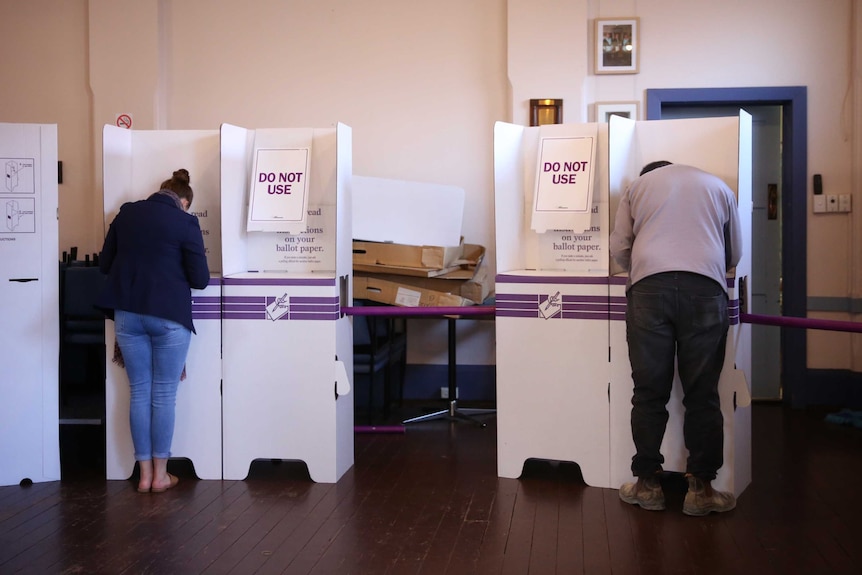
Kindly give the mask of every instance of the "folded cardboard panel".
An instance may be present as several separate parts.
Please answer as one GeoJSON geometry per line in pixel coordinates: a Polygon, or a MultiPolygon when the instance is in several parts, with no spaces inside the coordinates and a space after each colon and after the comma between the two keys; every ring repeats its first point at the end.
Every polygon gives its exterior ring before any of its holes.
{"type": "Polygon", "coordinates": [[[354,239],[375,242],[392,242],[407,245],[434,245],[447,246],[457,244],[461,235],[465,198],[465,190],[456,186],[362,176],[354,174],[352,180],[352,227],[354,239]]]}
{"type": "Polygon", "coordinates": [[[353,297],[357,299],[365,299],[381,303],[406,307],[435,307],[468,306],[473,305],[472,301],[457,295],[435,291],[405,284],[386,280],[376,276],[354,275],[354,282],[353,297]]]}
{"type": "Polygon", "coordinates": [[[463,250],[463,242],[456,246],[419,246],[391,243],[369,242],[353,240],[353,265],[380,265],[397,266],[409,268],[436,270],[452,267],[454,262],[462,256],[463,250]]]}
{"type": "Polygon", "coordinates": [[[381,264],[371,264],[353,263],[353,272],[361,272],[373,274],[391,274],[401,276],[412,276],[420,278],[431,278],[458,272],[462,269],[457,265],[437,269],[387,265],[381,264]]]}

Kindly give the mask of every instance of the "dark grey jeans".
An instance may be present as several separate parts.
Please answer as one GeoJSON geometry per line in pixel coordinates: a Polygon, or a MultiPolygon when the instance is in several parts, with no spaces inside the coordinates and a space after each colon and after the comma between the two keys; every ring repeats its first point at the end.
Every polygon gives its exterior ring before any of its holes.
{"type": "Polygon", "coordinates": [[[667,272],[648,277],[634,284],[627,293],[627,339],[634,383],[631,424],[636,451],[631,468],[634,476],[648,476],[660,470],[664,460],[660,450],[668,419],[667,403],[671,394],[675,359],[683,389],[685,410],[683,435],[689,453],[686,472],[705,480],[712,480],[723,463],[723,421],[717,387],[725,356],[725,348],[729,325],[727,296],[724,288],[706,276],[684,272],[667,272]]]}

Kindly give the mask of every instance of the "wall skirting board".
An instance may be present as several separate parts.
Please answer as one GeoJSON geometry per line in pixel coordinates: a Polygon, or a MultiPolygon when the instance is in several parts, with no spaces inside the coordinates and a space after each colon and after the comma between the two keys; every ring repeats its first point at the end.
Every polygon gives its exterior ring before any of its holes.
{"type": "MultiPolygon", "coordinates": [[[[456,379],[458,390],[458,399],[465,401],[496,401],[496,369],[494,365],[458,365],[456,371],[456,379]]],[[[405,399],[440,399],[440,388],[448,386],[448,365],[432,365],[408,364],[406,369],[405,390],[405,399]]]]}
{"type": "MultiPolygon", "coordinates": [[[[448,387],[448,365],[407,364],[404,379],[404,401],[428,401],[441,399],[441,388],[448,387]]],[[[494,365],[458,365],[456,373],[456,379],[458,390],[458,399],[463,401],[492,402],[496,401],[496,369],[494,365]]],[[[368,375],[356,375],[354,381],[354,399],[356,407],[364,408],[368,406],[368,375]]],[[[391,389],[393,399],[398,397],[398,379],[400,375],[395,367],[391,389]]],[[[374,402],[379,405],[382,393],[379,387],[382,383],[382,377],[378,377],[378,388],[374,392],[374,402]]]]}

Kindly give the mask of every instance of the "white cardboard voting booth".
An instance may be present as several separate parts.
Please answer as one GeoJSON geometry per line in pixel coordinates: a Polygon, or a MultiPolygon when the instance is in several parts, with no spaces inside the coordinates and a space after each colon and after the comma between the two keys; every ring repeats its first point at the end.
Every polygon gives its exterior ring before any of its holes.
{"type": "MultiPolygon", "coordinates": [[[[630,428],[632,381],[625,335],[625,275],[613,274],[607,242],[620,194],[647,162],[660,159],[695,165],[720,176],[737,192],[746,245],[750,244],[751,217],[750,116],[742,111],[740,117],[641,122],[612,117],[609,125],[558,125],[530,128],[499,123],[495,130],[495,158],[497,246],[497,355],[498,475],[518,478],[528,457],[578,462],[587,485],[616,488],[631,479],[630,464],[634,451],[630,428]],[[555,170],[554,160],[543,162],[540,152],[544,139],[596,138],[598,143],[592,179],[592,220],[589,227],[563,231],[549,225],[544,232],[534,230],[540,172],[559,173],[557,183],[566,183],[565,175],[576,174],[578,157],[572,156],[555,170]]],[[[739,323],[740,290],[747,289],[741,280],[750,274],[750,255],[746,255],[728,282],[732,312],[726,363],[719,386],[725,423],[725,463],[713,485],[738,494],[750,483],[750,412],[745,374],[750,373],[750,327],[739,323]]],[[[677,379],[669,406],[670,418],[662,448],[666,471],[684,471],[686,454],[683,442],[679,383],[677,379]]]]}
{"type": "MultiPolygon", "coordinates": [[[[146,131],[128,130],[107,125],[103,131],[104,206],[106,230],[124,203],[145,199],[159,189],[159,185],[177,169],[184,168],[189,170],[194,197],[190,212],[199,218],[211,276],[210,285],[203,290],[192,290],[192,310],[196,333],[192,337],[186,364],[186,379],[180,382],[177,394],[175,428],[172,446],[172,457],[190,459],[200,479],[222,479],[221,378],[221,227],[219,182],[220,166],[218,130],[160,130],[146,131]]],[[[128,379],[123,368],[112,362],[115,338],[113,321],[106,321],[106,473],[108,479],[127,479],[132,474],[135,462],[129,423],[129,394],[128,379]]]]}
{"type": "MultiPolygon", "coordinates": [[[[495,204],[497,247],[496,299],[498,474],[503,477],[520,477],[526,458],[577,461],[588,485],[608,486],[610,465],[609,445],[607,281],[608,257],[607,124],[551,125],[534,128],[498,123],[495,128],[495,204]],[[577,232],[533,230],[538,176],[557,173],[574,176],[578,191],[591,193],[588,221],[577,232]],[[591,143],[591,149],[563,161],[555,170],[555,160],[539,162],[542,139],[591,143]],[[592,178],[586,177],[582,162],[586,162],[592,178]]],[[[572,214],[568,207],[561,216],[572,214]]]]}
{"type": "Polygon", "coordinates": [[[3,167],[4,178],[0,188],[0,198],[5,214],[4,223],[0,225],[0,315],[3,327],[0,331],[0,418],[4,431],[0,436],[0,486],[13,485],[25,480],[40,482],[60,480],[59,439],[59,318],[58,221],[58,145],[56,125],[0,123],[0,163],[3,167]]]}
{"type": "Polygon", "coordinates": [[[351,129],[341,123],[331,129],[250,129],[224,124],[221,129],[221,171],[223,264],[223,450],[225,479],[245,479],[254,459],[303,460],[314,482],[336,482],[353,464],[353,399],[349,389],[352,377],[352,323],[339,309],[351,300],[352,253],[350,187],[352,168],[351,129]]]}

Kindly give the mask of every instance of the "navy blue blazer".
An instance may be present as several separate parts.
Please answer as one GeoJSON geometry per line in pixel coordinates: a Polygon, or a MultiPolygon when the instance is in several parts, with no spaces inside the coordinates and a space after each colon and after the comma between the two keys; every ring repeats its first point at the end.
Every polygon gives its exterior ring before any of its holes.
{"type": "Polygon", "coordinates": [[[106,285],[96,303],[111,319],[115,309],[164,318],[180,323],[194,332],[191,307],[191,288],[202,289],[208,285],[210,277],[200,226],[197,217],[187,213],[178,207],[172,198],[163,194],[155,194],[144,200],[124,204],[109,228],[100,256],[100,270],[107,275],[106,285]]]}

